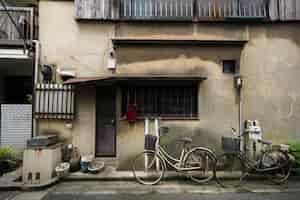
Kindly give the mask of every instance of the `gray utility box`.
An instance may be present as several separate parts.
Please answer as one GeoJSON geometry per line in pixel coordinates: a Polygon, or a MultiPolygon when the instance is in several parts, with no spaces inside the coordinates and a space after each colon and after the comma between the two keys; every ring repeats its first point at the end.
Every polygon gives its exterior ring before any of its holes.
{"type": "Polygon", "coordinates": [[[58,141],[58,137],[55,135],[46,135],[44,136],[38,136],[34,137],[31,139],[27,141],[27,147],[30,148],[41,147],[45,147],[56,144],[58,141]]]}
{"type": "Polygon", "coordinates": [[[23,183],[28,184],[37,185],[42,184],[46,184],[50,182],[56,177],[55,171],[55,167],[61,163],[62,161],[61,144],[57,144],[51,146],[40,148],[28,148],[24,151],[23,162],[23,183]]]}

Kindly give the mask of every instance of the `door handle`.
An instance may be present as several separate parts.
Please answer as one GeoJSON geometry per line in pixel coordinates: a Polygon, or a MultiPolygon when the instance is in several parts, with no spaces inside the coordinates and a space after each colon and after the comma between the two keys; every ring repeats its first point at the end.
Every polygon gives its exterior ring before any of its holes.
{"type": "Polygon", "coordinates": [[[113,118],[111,121],[112,126],[113,125],[115,124],[115,120],[113,118]]]}

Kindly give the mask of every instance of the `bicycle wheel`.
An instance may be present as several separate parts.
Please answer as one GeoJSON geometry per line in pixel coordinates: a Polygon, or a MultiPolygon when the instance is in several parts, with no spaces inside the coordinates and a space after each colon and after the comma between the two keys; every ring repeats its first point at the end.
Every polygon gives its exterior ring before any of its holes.
{"type": "Polygon", "coordinates": [[[216,168],[216,181],[223,187],[239,187],[243,178],[243,165],[242,161],[239,156],[233,153],[225,153],[217,157],[216,168]]]}
{"type": "Polygon", "coordinates": [[[197,183],[204,183],[209,181],[214,178],[215,174],[216,156],[212,153],[204,149],[200,148],[195,148],[186,154],[184,161],[184,168],[187,169],[192,169],[186,171],[186,175],[192,180],[197,183]]]}
{"type": "Polygon", "coordinates": [[[132,167],[133,172],[134,176],[139,183],[146,185],[153,185],[158,183],[162,178],[164,174],[165,168],[165,164],[161,157],[158,155],[153,151],[144,151],[144,152],[138,155],[134,160],[132,167]]]}
{"type": "Polygon", "coordinates": [[[266,170],[269,168],[274,170],[266,171],[268,179],[272,182],[276,184],[281,184],[288,180],[289,176],[290,176],[291,168],[292,167],[289,155],[285,152],[280,150],[270,150],[263,153],[262,158],[262,165],[266,170]]]}

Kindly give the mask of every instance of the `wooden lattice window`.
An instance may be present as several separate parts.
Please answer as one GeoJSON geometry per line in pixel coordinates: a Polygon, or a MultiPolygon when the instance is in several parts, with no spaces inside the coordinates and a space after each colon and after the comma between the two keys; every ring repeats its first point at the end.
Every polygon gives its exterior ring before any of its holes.
{"type": "Polygon", "coordinates": [[[125,116],[129,105],[135,105],[137,109],[137,113],[139,117],[152,116],[156,116],[174,118],[196,118],[198,115],[198,84],[193,84],[189,84],[177,85],[146,85],[136,86],[131,85],[122,87],[122,115],[125,116]]]}
{"type": "Polygon", "coordinates": [[[35,117],[45,119],[74,119],[74,102],[75,98],[74,89],[71,85],[51,84],[37,84],[35,91],[35,117]]]}

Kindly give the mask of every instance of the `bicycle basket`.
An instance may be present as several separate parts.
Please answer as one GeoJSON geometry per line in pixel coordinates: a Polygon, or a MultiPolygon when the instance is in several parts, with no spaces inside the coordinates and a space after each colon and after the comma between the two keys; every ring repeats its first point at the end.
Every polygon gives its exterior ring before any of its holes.
{"type": "Polygon", "coordinates": [[[145,147],[144,145],[145,150],[149,150],[154,151],[156,146],[157,137],[152,135],[146,135],[145,138],[145,147]]]}
{"type": "Polygon", "coordinates": [[[233,153],[241,151],[240,150],[240,139],[236,138],[228,137],[222,137],[222,147],[225,152],[233,153]]]}

